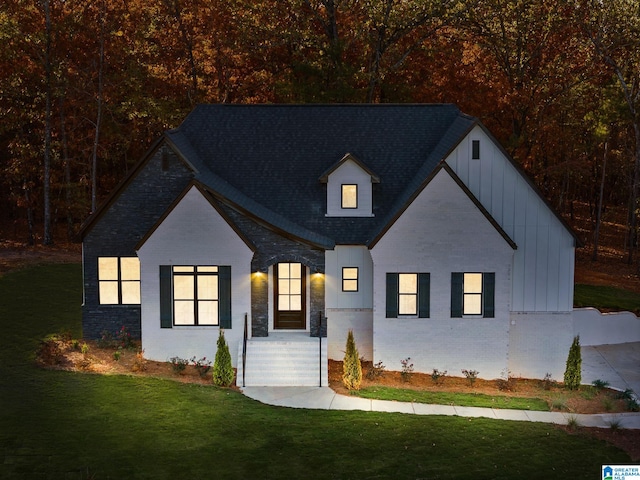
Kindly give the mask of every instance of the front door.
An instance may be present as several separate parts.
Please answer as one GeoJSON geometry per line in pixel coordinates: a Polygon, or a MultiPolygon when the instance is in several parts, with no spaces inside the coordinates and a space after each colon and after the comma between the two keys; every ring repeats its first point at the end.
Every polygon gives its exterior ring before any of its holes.
{"type": "Polygon", "coordinates": [[[279,263],[274,266],[274,270],[275,286],[274,291],[275,295],[274,302],[275,307],[274,324],[275,329],[306,329],[305,310],[306,301],[305,288],[306,284],[305,277],[305,267],[300,263],[279,263]]]}

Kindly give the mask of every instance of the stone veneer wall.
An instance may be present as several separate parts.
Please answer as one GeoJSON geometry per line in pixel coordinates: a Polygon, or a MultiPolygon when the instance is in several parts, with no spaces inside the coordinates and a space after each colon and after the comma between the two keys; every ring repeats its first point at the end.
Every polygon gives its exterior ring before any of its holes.
{"type": "MultiPolygon", "coordinates": [[[[280,262],[298,262],[309,267],[311,275],[309,323],[311,336],[318,336],[318,321],[320,313],[325,316],[324,276],[325,266],[325,255],[323,250],[316,249],[278,234],[241,214],[227,206],[221,207],[235,225],[255,247],[255,251],[251,266],[252,276],[251,312],[252,320],[252,336],[259,337],[268,337],[269,317],[268,312],[270,301],[268,294],[268,270],[270,266],[280,262]]],[[[326,322],[323,322],[322,335],[326,337],[326,322]]]]}

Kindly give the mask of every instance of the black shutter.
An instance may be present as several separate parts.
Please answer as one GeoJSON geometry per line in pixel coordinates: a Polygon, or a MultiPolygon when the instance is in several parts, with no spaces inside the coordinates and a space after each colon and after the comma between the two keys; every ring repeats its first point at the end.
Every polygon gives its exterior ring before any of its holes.
{"type": "Polygon", "coordinates": [[[172,298],[171,271],[172,267],[167,265],[160,265],[160,287],[159,291],[160,295],[160,316],[161,328],[172,328],[172,298]]]}
{"type": "Polygon", "coordinates": [[[484,307],[483,316],[486,318],[494,318],[495,314],[495,273],[483,273],[483,291],[484,307]]]}
{"type": "Polygon", "coordinates": [[[418,309],[420,318],[429,318],[430,314],[430,273],[419,273],[418,276],[418,299],[419,305],[418,309]]]}
{"type": "Polygon", "coordinates": [[[463,297],[463,273],[453,272],[451,275],[451,318],[458,318],[462,317],[463,297]]]}
{"type": "Polygon", "coordinates": [[[221,328],[230,329],[232,328],[232,312],[231,305],[232,301],[231,290],[231,266],[220,266],[218,269],[219,291],[219,312],[220,326],[221,328]]]}
{"type": "Polygon", "coordinates": [[[386,318],[398,318],[398,286],[399,278],[397,273],[386,273],[386,318]]]}

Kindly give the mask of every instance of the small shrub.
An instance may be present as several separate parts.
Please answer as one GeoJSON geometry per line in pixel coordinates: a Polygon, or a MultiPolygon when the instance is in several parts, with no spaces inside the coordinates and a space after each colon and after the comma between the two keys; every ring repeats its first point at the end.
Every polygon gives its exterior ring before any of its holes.
{"type": "Polygon", "coordinates": [[[440,371],[437,369],[433,369],[431,376],[432,381],[437,385],[441,385],[444,381],[447,374],[447,371],[440,371]]]}
{"type": "Polygon", "coordinates": [[[575,430],[581,427],[581,425],[579,422],[578,418],[574,415],[570,415],[567,419],[567,427],[571,430],[575,430]]]}
{"type": "Polygon", "coordinates": [[[39,362],[43,365],[49,366],[56,365],[60,365],[64,360],[64,354],[59,342],[56,338],[50,337],[40,342],[36,355],[39,362]]]}
{"type": "Polygon", "coordinates": [[[461,372],[466,378],[470,386],[473,387],[478,377],[479,372],[476,370],[470,370],[465,369],[461,370],[461,372]]]}
{"type": "Polygon", "coordinates": [[[191,362],[198,373],[200,377],[204,378],[211,369],[211,361],[209,361],[204,357],[200,359],[196,360],[195,356],[191,358],[191,362]]]}
{"type": "Polygon", "coordinates": [[[556,381],[552,379],[552,374],[547,372],[544,377],[542,381],[543,388],[548,391],[552,389],[556,384],[556,381]]]}
{"type": "Polygon", "coordinates": [[[627,389],[617,394],[616,398],[626,400],[630,400],[634,398],[634,393],[632,389],[627,389]]]}
{"type": "Polygon", "coordinates": [[[116,350],[115,352],[114,350],[113,357],[114,361],[119,361],[121,357],[121,350],[116,350]]]}
{"type": "Polygon", "coordinates": [[[640,411],[640,405],[636,399],[634,398],[630,398],[626,400],[626,407],[628,411],[632,412],[636,412],[640,411]]]}
{"type": "Polygon", "coordinates": [[[223,329],[220,329],[217,345],[217,349],[213,367],[213,383],[218,386],[224,387],[228,387],[232,384],[234,377],[234,373],[228,346],[225,339],[223,329]]]}
{"type": "Polygon", "coordinates": [[[554,398],[551,403],[551,409],[557,411],[568,411],[569,409],[566,398],[562,397],[557,397],[559,398],[554,398]]]}
{"type": "Polygon", "coordinates": [[[502,371],[502,377],[496,381],[498,389],[502,391],[515,391],[517,388],[517,378],[513,376],[512,372],[507,369],[502,371]]]}
{"type": "Polygon", "coordinates": [[[104,329],[101,333],[100,339],[97,340],[97,346],[104,349],[109,348],[113,348],[115,345],[115,340],[112,333],[104,329]]]}
{"type": "Polygon", "coordinates": [[[382,361],[381,361],[374,364],[372,364],[371,368],[367,371],[366,377],[371,380],[376,380],[374,379],[380,378],[384,376],[385,368],[386,368],[382,361]]]}
{"type": "Polygon", "coordinates": [[[125,349],[133,348],[134,344],[133,340],[128,328],[123,325],[118,332],[115,339],[118,347],[125,349]]]}
{"type": "Polygon", "coordinates": [[[85,343],[83,343],[81,349],[81,353],[85,356],[87,356],[89,352],[89,346],[85,343]]]}
{"type": "Polygon", "coordinates": [[[360,360],[354,338],[351,328],[348,332],[345,355],[343,361],[343,373],[342,380],[345,387],[350,390],[359,390],[362,379],[362,369],[360,360]]]}
{"type": "Polygon", "coordinates": [[[587,387],[582,388],[580,394],[581,397],[587,400],[591,400],[597,396],[598,392],[596,388],[589,386],[585,386],[587,387]]]}
{"type": "Polygon", "coordinates": [[[607,422],[609,426],[612,431],[616,431],[620,429],[622,427],[622,423],[620,419],[618,418],[614,418],[607,422]]]}
{"type": "Polygon", "coordinates": [[[579,336],[575,336],[570,348],[566,364],[566,369],[564,375],[564,382],[565,388],[572,390],[578,389],[581,383],[581,353],[579,340],[579,336]]]}
{"type": "Polygon", "coordinates": [[[407,357],[406,359],[401,360],[401,376],[402,380],[406,382],[410,382],[414,371],[414,366],[411,362],[411,358],[407,357]]]}
{"type": "Polygon", "coordinates": [[[177,374],[181,374],[185,370],[187,365],[188,365],[188,360],[175,356],[170,358],[170,362],[172,367],[173,372],[177,374]]]}
{"type": "Polygon", "coordinates": [[[612,399],[608,397],[604,397],[602,400],[602,404],[605,411],[609,412],[613,410],[614,406],[612,399]]]}
{"type": "Polygon", "coordinates": [[[593,387],[594,387],[598,390],[602,390],[606,388],[610,385],[609,382],[599,379],[597,379],[592,382],[593,387]]]}
{"type": "Polygon", "coordinates": [[[147,361],[144,357],[144,350],[140,349],[136,354],[136,358],[134,359],[134,363],[132,364],[131,369],[134,372],[142,372],[147,370],[147,361]]]}

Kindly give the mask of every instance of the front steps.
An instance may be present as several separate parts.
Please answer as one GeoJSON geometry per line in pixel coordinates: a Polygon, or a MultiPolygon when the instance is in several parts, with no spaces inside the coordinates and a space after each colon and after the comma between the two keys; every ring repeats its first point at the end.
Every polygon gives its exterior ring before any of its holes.
{"type": "MultiPolygon", "coordinates": [[[[322,353],[321,364],[319,358],[319,341],[317,337],[309,337],[309,333],[270,333],[269,337],[252,338],[247,341],[246,367],[244,382],[244,386],[319,386],[321,381],[323,387],[328,385],[327,338],[322,338],[322,353]]],[[[239,343],[236,386],[243,387],[242,342],[239,343]]]]}

